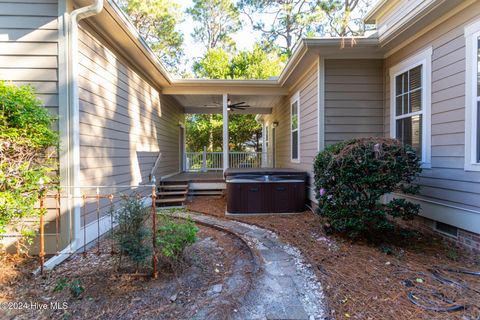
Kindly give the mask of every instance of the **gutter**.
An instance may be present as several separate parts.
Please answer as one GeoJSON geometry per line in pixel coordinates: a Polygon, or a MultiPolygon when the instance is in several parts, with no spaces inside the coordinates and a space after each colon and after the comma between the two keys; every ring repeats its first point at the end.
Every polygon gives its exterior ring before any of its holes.
{"type": "MultiPolygon", "coordinates": [[[[68,246],[52,258],[45,262],[44,269],[51,269],[66,259],[81,246],[80,234],[81,228],[81,209],[80,188],[78,187],[80,183],[80,147],[79,114],[78,71],[78,28],[80,20],[99,14],[103,9],[104,0],[95,0],[91,5],[79,8],[70,13],[69,30],[69,46],[67,54],[69,62],[69,82],[68,86],[69,96],[69,106],[72,116],[68,119],[69,123],[69,137],[71,141],[70,159],[72,164],[70,185],[75,186],[73,193],[73,209],[72,220],[73,226],[72,228],[73,238],[68,246]]],[[[40,270],[36,270],[36,273],[40,270]]]]}

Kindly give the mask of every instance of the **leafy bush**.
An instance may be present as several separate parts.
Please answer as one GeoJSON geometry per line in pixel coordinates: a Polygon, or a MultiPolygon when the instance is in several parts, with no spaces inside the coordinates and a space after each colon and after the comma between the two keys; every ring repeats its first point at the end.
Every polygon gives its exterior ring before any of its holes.
{"type": "Polygon", "coordinates": [[[402,144],[397,140],[381,138],[363,138],[339,143],[328,147],[315,158],[314,166],[316,197],[319,202],[319,212],[328,218],[333,229],[339,232],[344,232],[354,238],[359,236],[378,237],[393,229],[393,225],[388,218],[388,215],[395,218],[411,219],[418,214],[420,207],[403,199],[395,199],[386,204],[379,203],[381,196],[394,191],[412,194],[418,193],[418,186],[413,184],[415,177],[421,172],[420,161],[412,147],[402,144]]]}
{"type": "Polygon", "coordinates": [[[115,238],[120,250],[120,254],[126,256],[138,266],[145,263],[148,257],[152,255],[151,234],[146,222],[150,215],[150,208],[144,206],[140,197],[123,196],[120,208],[116,211],[112,212],[114,221],[118,224],[118,229],[115,233],[115,238]]]}
{"type": "Polygon", "coordinates": [[[161,224],[157,232],[156,239],[161,255],[168,261],[172,263],[176,263],[182,260],[184,251],[186,247],[192,244],[197,240],[196,235],[199,230],[196,226],[194,222],[188,219],[183,221],[181,220],[174,220],[170,217],[166,215],[161,215],[161,224]]]}
{"type": "Polygon", "coordinates": [[[82,285],[81,281],[79,279],[75,279],[69,282],[67,278],[63,277],[57,280],[55,286],[53,290],[53,292],[61,292],[66,288],[68,287],[71,294],[74,298],[79,298],[81,294],[85,291],[85,289],[82,285]]]}
{"type": "MultiPolygon", "coordinates": [[[[40,196],[46,189],[41,190],[40,185],[41,180],[47,185],[55,181],[54,169],[56,171],[56,148],[58,141],[58,135],[52,128],[54,119],[42,105],[41,101],[37,99],[32,88],[28,86],[18,87],[0,80],[0,234],[5,233],[7,226],[19,221],[23,218],[38,214],[38,210],[34,210],[34,205],[40,196]]],[[[21,232],[27,232],[19,225],[16,229],[21,232]]]]}

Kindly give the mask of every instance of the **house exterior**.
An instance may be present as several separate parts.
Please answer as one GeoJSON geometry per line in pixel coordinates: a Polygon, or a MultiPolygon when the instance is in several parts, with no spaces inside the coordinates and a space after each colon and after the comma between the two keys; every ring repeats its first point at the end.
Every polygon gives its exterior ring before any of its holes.
{"type": "MultiPolygon", "coordinates": [[[[353,39],[311,38],[301,40],[278,80],[224,80],[174,79],[163,67],[113,1],[89,0],[25,0],[21,2],[2,0],[0,6],[0,79],[33,85],[47,108],[59,116],[58,127],[62,143],[59,156],[61,185],[72,194],[97,186],[132,185],[148,183],[151,171],[158,179],[181,172],[184,167],[184,113],[224,113],[223,169],[228,167],[228,101],[245,101],[253,107],[244,112],[255,113],[263,124],[268,166],[298,168],[310,173],[306,196],[313,205],[316,201],[313,186],[313,161],[317,153],[330,144],[355,137],[382,136],[399,138],[415,147],[422,156],[424,170],[420,179],[421,194],[409,199],[422,205],[422,218],[414,224],[436,231],[470,248],[480,250],[480,139],[479,94],[480,1],[464,0],[380,0],[367,17],[367,22],[377,24],[377,34],[353,39]]],[[[83,241],[78,235],[90,227],[97,216],[79,211],[79,201],[64,199],[61,204],[62,222],[62,247],[75,242],[77,247],[83,241]],[[68,227],[74,224],[73,236],[69,236],[68,227]]],[[[109,230],[108,217],[103,217],[102,232],[109,230]]],[[[92,232],[87,241],[95,238],[92,232]]]]}

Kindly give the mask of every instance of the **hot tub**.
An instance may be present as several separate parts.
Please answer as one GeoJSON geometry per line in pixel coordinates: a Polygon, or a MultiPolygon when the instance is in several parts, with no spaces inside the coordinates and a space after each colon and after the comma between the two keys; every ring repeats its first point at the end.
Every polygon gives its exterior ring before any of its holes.
{"type": "Polygon", "coordinates": [[[308,173],[292,169],[272,169],[268,168],[254,169],[248,169],[230,169],[226,170],[225,174],[227,189],[227,214],[244,214],[267,213],[288,213],[301,212],[305,210],[305,180],[308,173]]]}

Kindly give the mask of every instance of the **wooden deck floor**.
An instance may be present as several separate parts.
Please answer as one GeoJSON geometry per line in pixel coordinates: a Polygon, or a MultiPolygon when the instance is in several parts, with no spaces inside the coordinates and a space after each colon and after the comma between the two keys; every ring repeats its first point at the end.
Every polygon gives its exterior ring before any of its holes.
{"type": "Polygon", "coordinates": [[[195,182],[224,182],[223,172],[183,172],[176,175],[163,179],[162,181],[171,182],[178,182],[182,181],[195,182]]]}

